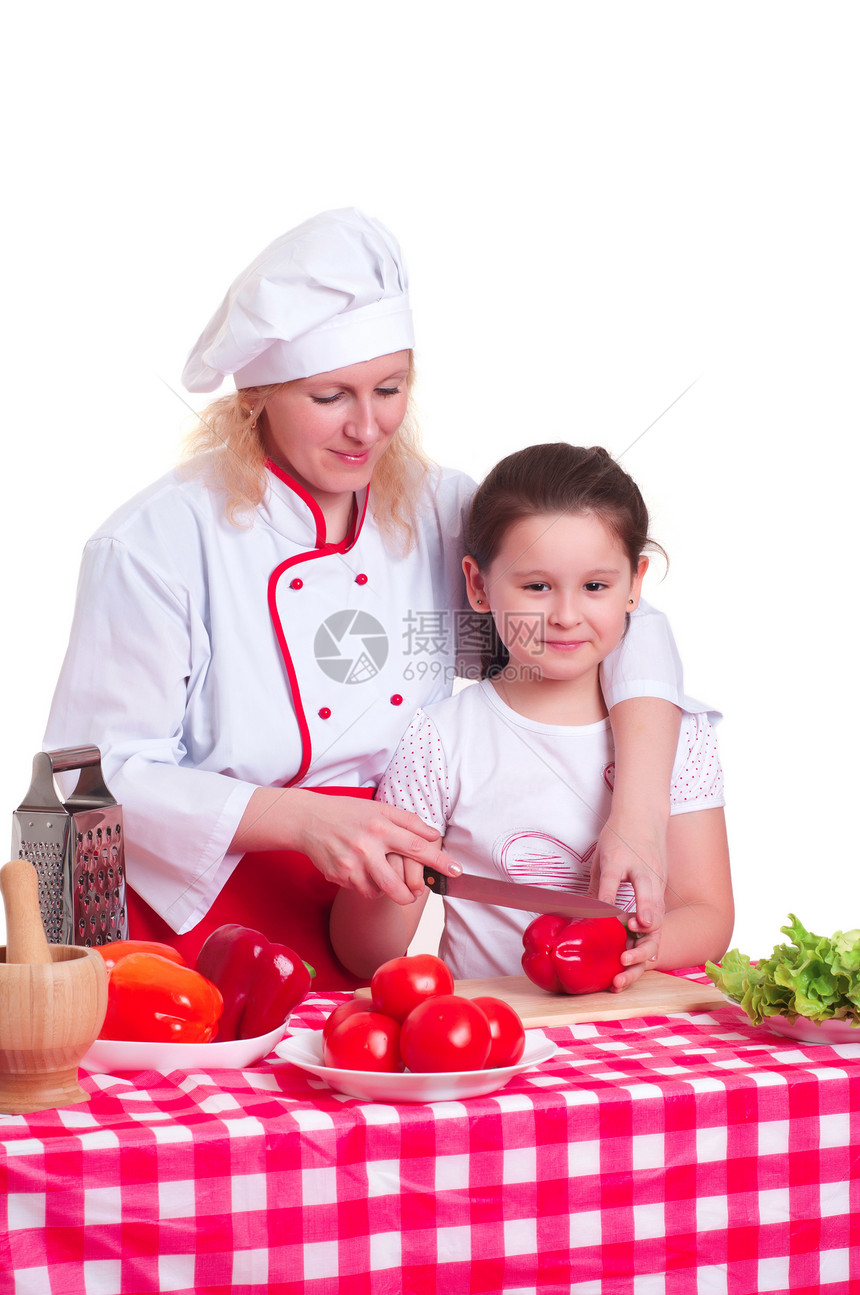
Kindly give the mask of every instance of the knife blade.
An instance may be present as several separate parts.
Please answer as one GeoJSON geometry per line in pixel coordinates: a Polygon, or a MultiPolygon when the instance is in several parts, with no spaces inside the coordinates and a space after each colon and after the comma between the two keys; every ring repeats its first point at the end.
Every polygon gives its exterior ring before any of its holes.
{"type": "Polygon", "coordinates": [[[424,872],[425,884],[435,893],[455,899],[462,899],[538,913],[556,913],[573,918],[617,917],[626,925],[630,914],[619,908],[587,895],[577,895],[540,886],[510,882],[467,874],[451,877],[425,865],[424,872]]]}

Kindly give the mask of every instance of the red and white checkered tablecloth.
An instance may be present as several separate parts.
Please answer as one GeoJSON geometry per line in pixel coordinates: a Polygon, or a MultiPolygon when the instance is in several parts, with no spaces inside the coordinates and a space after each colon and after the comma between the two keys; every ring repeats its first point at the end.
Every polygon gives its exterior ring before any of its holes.
{"type": "MultiPolygon", "coordinates": [[[[562,1046],[556,1056],[489,1097],[424,1105],[383,1106],[346,1097],[275,1057],[250,1071],[84,1076],[90,1103],[28,1116],[0,1116],[0,1295],[205,1295],[209,1292],[302,1292],[306,1295],[395,1295],[562,1292],[584,1295],[856,1295],[860,1290],[860,1047],[800,1046],[752,1027],[729,1007],[715,1012],[555,1028],[546,1032],[562,1046]]],[[[338,997],[305,1003],[296,1025],[316,1029],[338,997]]]]}

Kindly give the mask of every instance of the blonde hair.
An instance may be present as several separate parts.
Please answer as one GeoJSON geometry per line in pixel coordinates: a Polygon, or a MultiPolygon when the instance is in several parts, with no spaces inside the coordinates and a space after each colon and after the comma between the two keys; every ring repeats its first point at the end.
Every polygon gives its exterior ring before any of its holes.
{"type": "MultiPolygon", "coordinates": [[[[269,485],[265,466],[267,455],[258,423],[269,397],[286,383],[242,389],[212,402],[200,415],[184,444],[183,464],[187,473],[202,476],[210,487],[224,492],[227,518],[236,526],[251,524],[250,514],[261,504],[269,485]]],[[[383,535],[405,553],[415,544],[415,502],[435,466],[422,449],[413,397],[414,367],[411,354],[407,382],[409,393],[404,421],[374,468],[370,494],[370,508],[383,535]]]]}

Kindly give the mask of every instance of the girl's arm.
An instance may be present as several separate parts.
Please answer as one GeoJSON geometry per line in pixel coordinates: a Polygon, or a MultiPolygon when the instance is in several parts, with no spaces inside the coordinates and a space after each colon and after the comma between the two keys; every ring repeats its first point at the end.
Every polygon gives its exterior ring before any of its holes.
{"type": "MultiPolygon", "coordinates": [[[[330,919],[330,937],[337,956],[354,975],[370,977],[381,963],[405,954],[417,928],[428,894],[420,864],[400,858],[396,852],[389,855],[388,863],[394,868],[402,870],[406,883],[416,896],[413,903],[395,903],[386,895],[364,898],[354,890],[341,890],[336,896],[330,919]]],[[[446,831],[449,805],[446,757],[439,735],[431,719],[420,709],[401,741],[377,791],[373,808],[390,813],[418,817],[426,834],[435,834],[437,844],[427,848],[437,851],[445,861],[444,871],[455,876],[463,869],[438,849],[438,841],[446,831]]]]}
{"type": "Polygon", "coordinates": [[[331,942],[337,957],[355,975],[370,978],[379,966],[390,959],[405,955],[418,926],[428,892],[426,886],[422,895],[409,905],[401,905],[382,895],[374,899],[364,899],[354,890],[341,889],[336,896],[331,912],[329,930],[331,942]]]}
{"type": "Polygon", "coordinates": [[[615,978],[614,987],[619,990],[629,987],[646,968],[667,970],[700,965],[709,959],[717,961],[728,947],[734,923],[734,909],[724,812],[720,807],[673,815],[669,822],[667,834],[669,875],[666,890],[666,914],[659,940],[650,934],[643,936],[621,956],[629,969],[615,978]]]}

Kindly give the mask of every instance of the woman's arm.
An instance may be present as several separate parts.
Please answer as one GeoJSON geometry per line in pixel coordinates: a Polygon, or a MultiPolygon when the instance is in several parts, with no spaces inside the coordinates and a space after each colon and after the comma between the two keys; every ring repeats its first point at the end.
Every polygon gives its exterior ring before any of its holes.
{"type": "MultiPolygon", "coordinates": [[[[45,737],[46,749],[94,744],[100,748],[106,782],[123,809],[128,877],[137,893],[179,934],[191,929],[209,909],[244,852],[288,847],[308,853],[327,878],[411,903],[423,862],[448,872],[448,858],[438,850],[438,836],[419,817],[369,802],[265,785],[286,775],[283,730],[291,715],[254,720],[260,689],[243,700],[246,676],[255,674],[263,653],[224,667],[229,651],[214,655],[194,555],[207,538],[168,511],[163,526],[131,511],[138,531],[147,522],[146,543],[138,535],[131,546],[106,534],[88,543],[84,557],[72,630],[45,737]],[[408,858],[418,856],[403,866],[389,863],[388,855],[408,858]],[[197,766],[199,755],[216,764],[216,769],[197,766]],[[218,771],[225,767],[242,769],[246,777],[218,771]],[[177,554],[177,570],[168,569],[177,554]]],[[[259,642],[267,620],[245,631],[259,642]]]]}
{"type": "Polygon", "coordinates": [[[285,848],[295,849],[309,856],[326,879],[353,891],[360,904],[384,895],[395,902],[393,907],[412,906],[416,899],[424,897],[423,866],[428,865],[453,876],[462,870],[441,849],[439,831],[425,824],[418,815],[398,806],[350,797],[330,797],[302,789],[258,788],[252,795],[230,848],[240,853],[285,848]]]}
{"type": "Polygon", "coordinates": [[[658,934],[664,910],[663,886],[666,875],[666,826],[669,809],[669,791],[682,711],[701,713],[708,709],[684,694],[682,664],[666,616],[642,600],[631,615],[624,639],[601,665],[601,684],[612,724],[615,747],[615,784],[611,814],[598,842],[592,866],[592,888],[599,897],[613,903],[619,882],[625,878],[633,884],[638,907],[632,928],[658,934]]]}
{"type": "Polygon", "coordinates": [[[642,937],[621,957],[629,969],[615,978],[614,987],[619,990],[630,986],[646,968],[667,970],[700,965],[708,959],[719,960],[729,944],[734,922],[734,906],[724,812],[720,807],[673,815],[670,820],[667,833],[669,875],[666,890],[666,914],[659,941],[649,934],[642,937]]]}
{"type": "Polygon", "coordinates": [[[192,928],[209,908],[238,860],[224,855],[254,789],[252,782],[185,764],[188,697],[207,669],[207,630],[187,589],[177,579],[178,592],[161,570],[159,542],[181,555],[195,550],[185,529],[153,528],[143,553],[105,533],[89,541],[84,552],[69,643],[56,688],[44,740],[45,750],[91,744],[100,747],[104,779],[123,810],[127,875],[136,892],[179,934],[192,928]]]}
{"type": "Polygon", "coordinates": [[[663,918],[666,869],[666,832],[669,816],[671,775],[677,752],[681,710],[672,703],[653,697],[636,697],[617,703],[610,712],[615,749],[615,780],[611,812],[599,838],[592,865],[592,888],[599,898],[614,904],[620,881],[630,880],[636,896],[636,914],[630,924],[635,931],[658,934],[663,918]]]}

